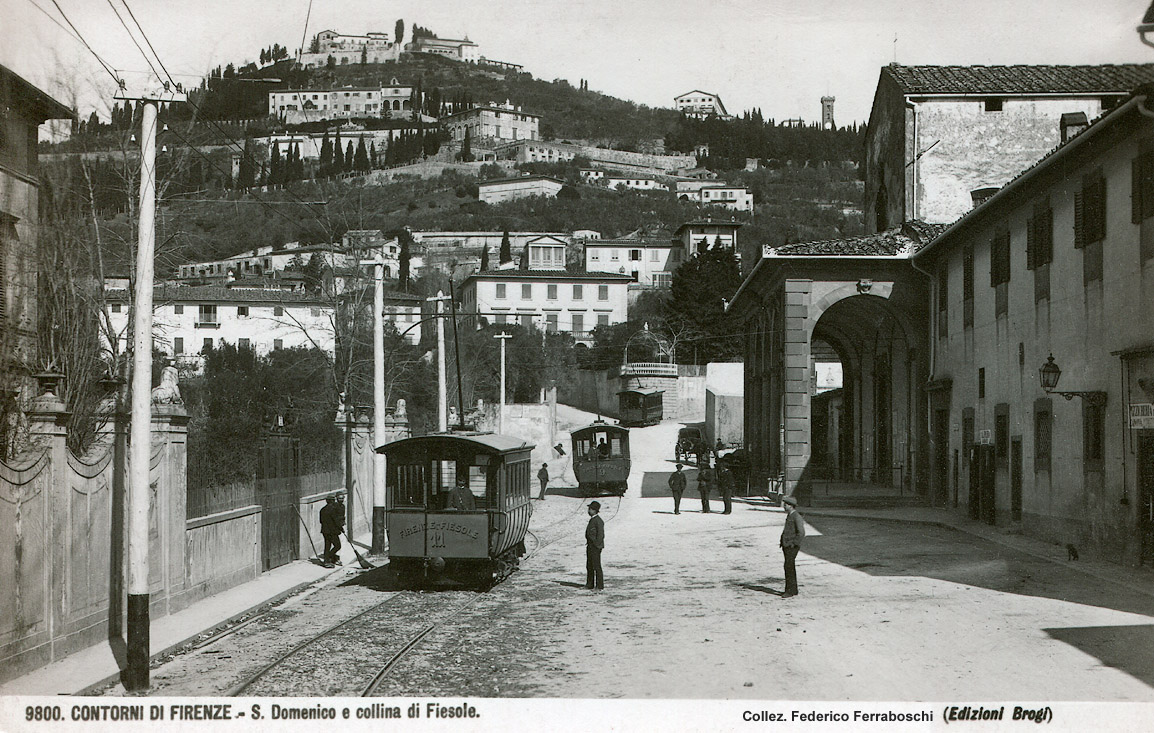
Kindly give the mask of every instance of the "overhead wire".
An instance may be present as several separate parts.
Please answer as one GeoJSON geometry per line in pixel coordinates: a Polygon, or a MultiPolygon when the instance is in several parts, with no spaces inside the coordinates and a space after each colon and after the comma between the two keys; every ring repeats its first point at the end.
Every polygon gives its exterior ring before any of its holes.
{"type": "Polygon", "coordinates": [[[298,49],[297,62],[299,63],[304,51],[304,44],[307,37],[307,30],[309,21],[311,14],[312,0],[309,0],[304,27],[302,31],[302,40],[298,49]]]}
{"type": "Polygon", "coordinates": [[[113,0],[107,0],[110,7],[136,47],[140,52],[158,79],[161,77],[160,72],[157,71],[155,66],[144,51],[121,16],[115,5],[113,4],[113,0]]]}
{"type": "MultiPolygon", "coordinates": [[[[117,75],[114,68],[109,65],[91,46],[63,11],[56,0],[51,1],[61,16],[68,24],[77,38],[96,59],[117,84],[118,88],[123,88],[124,83],[117,75]]],[[[36,7],[47,14],[40,6],[33,2],[36,7]]]]}
{"type": "Polygon", "coordinates": [[[127,0],[121,0],[121,1],[149,48],[158,63],[171,83],[176,87],[177,83],[173,78],[152,45],[147,35],[144,31],[127,2],[127,0]]]}

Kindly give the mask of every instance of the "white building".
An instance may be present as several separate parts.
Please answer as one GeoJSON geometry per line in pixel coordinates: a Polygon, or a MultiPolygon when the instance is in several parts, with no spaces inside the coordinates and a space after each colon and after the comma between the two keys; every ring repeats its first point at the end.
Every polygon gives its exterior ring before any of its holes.
{"type": "Polygon", "coordinates": [[[364,63],[378,64],[398,60],[400,48],[393,43],[389,34],[382,32],[370,32],[364,35],[345,35],[332,30],[326,30],[317,34],[316,39],[318,52],[312,53],[301,54],[300,64],[305,68],[319,68],[328,65],[330,56],[335,66],[364,63]]]}
{"type": "Polygon", "coordinates": [[[441,122],[450,135],[451,139],[459,142],[464,141],[467,129],[472,142],[498,142],[504,140],[514,141],[521,140],[539,140],[539,115],[527,112],[507,102],[503,104],[493,103],[477,107],[444,117],[441,122]]]}
{"type": "Polygon", "coordinates": [[[580,177],[584,182],[591,183],[599,183],[603,182],[604,177],[607,173],[603,170],[594,168],[582,168],[579,172],[580,177]]]}
{"type": "Polygon", "coordinates": [[[468,39],[446,39],[423,36],[415,39],[405,47],[409,53],[430,53],[439,55],[459,61],[468,62],[477,62],[480,58],[479,46],[468,39]]]}
{"type": "Polygon", "coordinates": [[[666,191],[668,187],[653,177],[640,174],[606,174],[600,179],[608,189],[655,190],[666,191]]]}
{"type": "Polygon", "coordinates": [[[696,254],[703,245],[707,249],[721,247],[739,253],[738,238],[738,230],[744,224],[734,221],[715,220],[708,218],[690,222],[681,225],[676,231],[674,236],[681,244],[684,259],[688,260],[696,254]]]}
{"type": "Polygon", "coordinates": [[[672,272],[684,261],[682,243],[672,240],[603,239],[586,241],[584,247],[584,262],[586,271],[623,274],[629,276],[633,287],[670,287],[672,280],[672,272]]]}
{"type": "Polygon", "coordinates": [[[564,185],[563,181],[549,176],[523,176],[521,177],[483,181],[478,184],[479,198],[482,202],[491,204],[531,196],[555,197],[564,185]]]}
{"type": "Polygon", "coordinates": [[[550,332],[568,332],[580,341],[588,341],[590,331],[598,326],[619,324],[627,320],[629,276],[608,273],[566,272],[562,270],[522,270],[513,269],[474,273],[460,287],[461,306],[465,312],[481,314],[488,322],[517,324],[550,332]]]}
{"type": "Polygon", "coordinates": [[[703,118],[711,116],[716,116],[726,120],[729,116],[719,96],[715,94],[698,90],[694,90],[678,96],[674,98],[676,109],[687,116],[703,118]]]}
{"type": "Polygon", "coordinates": [[[306,265],[313,256],[319,254],[330,268],[338,268],[356,265],[355,257],[327,244],[301,246],[293,241],[278,248],[267,246],[247,251],[231,257],[214,260],[182,264],[177,269],[176,280],[182,284],[224,284],[231,274],[236,279],[259,277],[281,271],[298,262],[306,265]]]}
{"type": "MultiPolygon", "coordinates": [[[[250,348],[262,355],[281,348],[316,347],[330,354],[334,351],[333,309],[330,301],[303,292],[240,287],[202,286],[158,286],[154,292],[153,334],[157,348],[176,359],[181,367],[199,370],[203,365],[201,351],[227,343],[250,348]]],[[[108,292],[112,327],[118,335],[120,354],[127,348],[130,302],[128,291],[118,290],[108,292]]]]}
{"type": "Polygon", "coordinates": [[[411,112],[413,87],[400,84],[394,78],[389,85],[381,86],[344,87],[337,89],[295,89],[273,91],[268,94],[268,115],[280,117],[293,124],[304,122],[334,119],[400,117],[406,112],[411,112]]]}
{"type": "Polygon", "coordinates": [[[703,205],[722,206],[739,211],[753,211],[753,195],[744,187],[713,184],[699,187],[695,190],[679,191],[677,195],[679,199],[690,201],[703,205]]]}

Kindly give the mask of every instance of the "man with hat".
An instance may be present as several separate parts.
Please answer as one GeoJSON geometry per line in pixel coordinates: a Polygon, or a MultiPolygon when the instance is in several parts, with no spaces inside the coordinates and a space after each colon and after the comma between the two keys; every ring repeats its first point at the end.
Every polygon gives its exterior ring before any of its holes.
{"type": "Polygon", "coordinates": [[[670,489],[674,500],[674,514],[679,514],[679,505],[686,487],[687,483],[686,475],[682,472],[683,464],[677,463],[675,472],[669,476],[668,483],[670,489]]]}
{"type": "Polygon", "coordinates": [[[600,505],[599,501],[592,501],[588,506],[588,513],[590,517],[586,530],[587,550],[587,580],[585,588],[591,590],[602,590],[604,586],[603,572],[601,564],[601,555],[605,542],[604,520],[599,516],[600,505]]]}
{"type": "Polygon", "coordinates": [[[344,524],[344,507],[338,504],[338,496],[331,495],[326,498],[326,504],[320,511],[320,517],[321,531],[325,544],[321,559],[326,565],[340,564],[339,553],[341,546],[340,537],[344,524]]]}
{"type": "Polygon", "coordinates": [[[784,553],[785,589],[783,597],[792,597],[798,594],[795,560],[805,534],[804,521],[797,509],[797,500],[792,496],[786,496],[781,500],[786,512],[786,516],[780,540],[780,545],[784,553]]]}

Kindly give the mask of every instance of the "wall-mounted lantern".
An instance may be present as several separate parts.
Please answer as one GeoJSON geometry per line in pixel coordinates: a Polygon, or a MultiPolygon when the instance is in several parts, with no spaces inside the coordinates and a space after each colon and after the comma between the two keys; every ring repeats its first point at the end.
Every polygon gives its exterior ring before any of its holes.
{"type": "Polygon", "coordinates": [[[1060,391],[1056,389],[1061,376],[1061,371],[1051,352],[1047,361],[1039,370],[1039,375],[1041,386],[1046,393],[1060,395],[1068,401],[1077,396],[1083,399],[1092,405],[1105,405],[1108,395],[1103,391],[1060,391]]]}

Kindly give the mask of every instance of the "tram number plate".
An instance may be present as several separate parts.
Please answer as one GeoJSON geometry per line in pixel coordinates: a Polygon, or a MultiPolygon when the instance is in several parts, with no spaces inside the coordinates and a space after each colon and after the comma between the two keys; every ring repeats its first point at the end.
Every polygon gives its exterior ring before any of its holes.
{"type": "Polygon", "coordinates": [[[430,547],[437,548],[442,548],[446,547],[445,532],[442,530],[433,530],[429,532],[430,547]]]}

